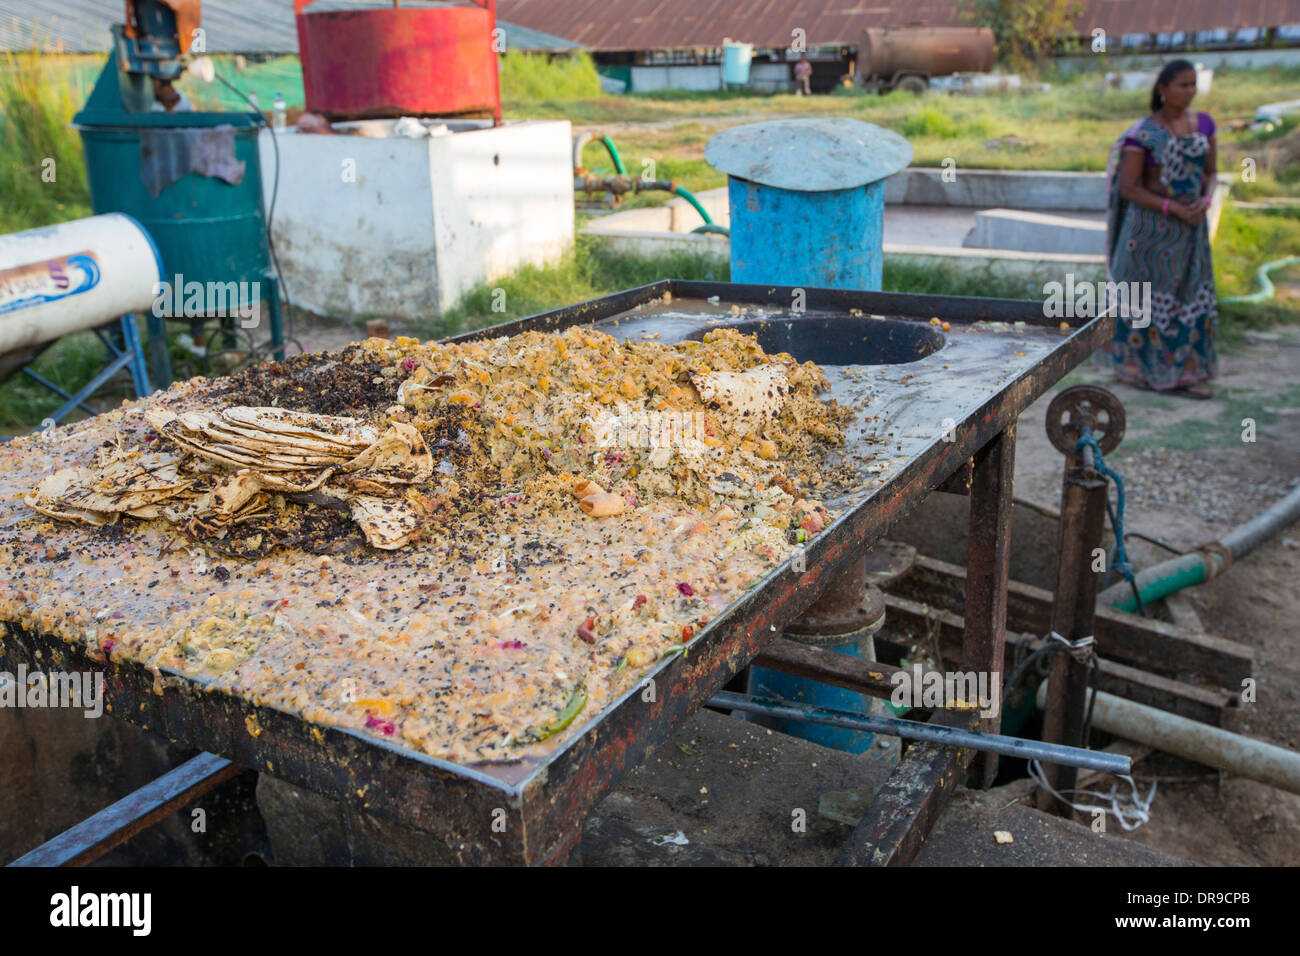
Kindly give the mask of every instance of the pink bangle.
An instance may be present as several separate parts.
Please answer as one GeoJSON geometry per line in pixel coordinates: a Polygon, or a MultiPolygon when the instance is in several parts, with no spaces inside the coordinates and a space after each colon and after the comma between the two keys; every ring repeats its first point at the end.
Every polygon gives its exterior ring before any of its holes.
{"type": "Polygon", "coordinates": [[[1169,211],[1169,207],[1170,199],[1166,198],[1163,202],[1162,207],[1162,214],[1168,217],[1169,211]]]}

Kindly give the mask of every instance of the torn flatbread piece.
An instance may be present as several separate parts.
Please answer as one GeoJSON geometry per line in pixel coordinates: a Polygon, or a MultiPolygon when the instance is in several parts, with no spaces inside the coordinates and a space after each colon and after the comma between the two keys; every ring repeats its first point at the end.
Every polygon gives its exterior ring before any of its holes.
{"type": "Polygon", "coordinates": [[[34,510],[49,517],[81,524],[100,526],[116,521],[116,514],[82,509],[65,504],[63,500],[68,491],[93,478],[93,470],[82,467],[72,467],[60,469],[44,477],[25,498],[25,503],[34,510]]]}
{"type": "Polygon", "coordinates": [[[277,434],[314,438],[362,450],[380,438],[377,429],[356,418],[300,412],[270,407],[258,408],[243,406],[236,406],[222,410],[222,418],[231,423],[277,434]]]}
{"type": "Polygon", "coordinates": [[[429,514],[428,510],[418,505],[411,496],[397,498],[368,495],[353,495],[348,502],[353,520],[361,527],[369,544],[382,550],[395,550],[408,544],[424,527],[429,514]]]}
{"type": "Polygon", "coordinates": [[[779,414],[790,394],[790,384],[784,367],[772,364],[755,367],[743,372],[722,372],[692,373],[690,378],[704,403],[718,412],[725,426],[737,435],[749,435],[763,428],[779,414]]]}
{"type": "Polygon", "coordinates": [[[433,458],[423,438],[414,426],[404,423],[393,423],[376,442],[343,466],[343,471],[354,473],[365,473],[369,477],[377,480],[409,484],[417,483],[430,479],[434,473],[434,463],[433,458]]]}

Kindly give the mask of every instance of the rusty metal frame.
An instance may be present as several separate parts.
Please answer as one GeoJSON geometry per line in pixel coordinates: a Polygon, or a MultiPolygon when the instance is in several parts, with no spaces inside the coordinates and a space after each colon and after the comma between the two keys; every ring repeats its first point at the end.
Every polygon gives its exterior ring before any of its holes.
{"type": "MultiPolygon", "coordinates": [[[[1014,418],[974,451],[969,472],[970,529],[962,654],[962,670],[1001,674],[1004,667],[1015,432],[1014,418]]],[[[910,863],[958,783],[962,782],[971,763],[978,783],[989,787],[996,773],[997,755],[925,745],[909,748],[834,861],[841,866],[895,866],[910,863]]],[[[962,711],[938,711],[932,721],[997,733],[996,718],[980,719],[962,711]]]]}
{"type": "MultiPolygon", "coordinates": [[[[458,766],[352,731],[316,725],[192,680],[154,673],[134,662],[100,660],[81,645],[10,626],[0,648],[0,662],[43,660],[49,666],[103,672],[112,712],[134,723],[442,839],[450,859],[463,863],[562,863],[582,835],[577,822],[656,745],[672,736],[692,714],[806,610],[840,574],[896,522],[973,458],[971,563],[985,592],[976,596],[967,618],[979,618],[966,642],[966,659],[979,666],[1001,667],[1006,599],[1006,520],[1010,507],[1011,431],[1020,413],[1109,338],[1114,319],[1077,318],[1061,342],[1036,363],[1011,378],[957,426],[950,441],[937,442],[908,461],[887,483],[843,515],[807,546],[803,572],[786,562],[702,630],[688,653],[663,663],[642,686],[631,690],[588,721],[585,728],[542,761],[489,767],[458,766]],[[245,731],[251,720],[261,728],[256,736],[245,731]]],[[[887,863],[907,860],[971,753],[914,747],[899,775],[868,814],[887,863]],[[904,809],[918,793],[924,813],[904,809]]],[[[997,321],[1056,328],[1034,301],[803,289],[808,313],[857,310],[925,322],[939,313],[955,324],[997,321]]],[[[793,288],[675,280],[663,281],[458,337],[460,341],[532,330],[558,330],[610,318],[670,293],[677,298],[722,297],[732,302],[766,305],[792,302],[793,288]]]]}
{"type": "Polygon", "coordinates": [[[244,771],[242,767],[210,753],[203,752],[34,849],[8,865],[14,867],[85,866],[114,848],[188,803],[244,771]]]}

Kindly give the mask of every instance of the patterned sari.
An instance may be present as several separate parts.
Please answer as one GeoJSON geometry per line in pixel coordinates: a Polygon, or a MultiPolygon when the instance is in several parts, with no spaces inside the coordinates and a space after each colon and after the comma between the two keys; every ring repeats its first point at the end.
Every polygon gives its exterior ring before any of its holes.
{"type": "Polygon", "coordinates": [[[1124,145],[1140,145],[1146,152],[1149,165],[1157,165],[1163,192],[1177,202],[1181,197],[1193,200],[1201,195],[1210,141],[1200,128],[1186,136],[1176,136],[1148,116],[1135,124],[1113,146],[1108,167],[1110,190],[1107,241],[1107,271],[1111,282],[1151,282],[1150,326],[1134,328],[1143,320],[1120,318],[1109,350],[1118,379],[1161,391],[1213,380],[1217,372],[1218,357],[1215,343],[1217,307],[1207,220],[1192,226],[1176,218],[1126,202],[1119,196],[1119,156],[1124,145]]]}

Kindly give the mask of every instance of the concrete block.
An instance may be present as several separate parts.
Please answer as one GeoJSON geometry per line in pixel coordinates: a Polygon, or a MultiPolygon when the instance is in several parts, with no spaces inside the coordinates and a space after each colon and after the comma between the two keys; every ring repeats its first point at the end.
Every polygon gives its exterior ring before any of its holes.
{"type": "Polygon", "coordinates": [[[976,212],[975,226],[963,242],[963,247],[1043,253],[1105,255],[1106,223],[1051,215],[1020,209],[989,209],[976,212]]]}
{"type": "Polygon", "coordinates": [[[526,265],[542,265],[558,260],[573,243],[574,227],[570,124],[566,121],[526,121],[495,127],[451,121],[451,134],[414,138],[261,132],[260,157],[268,207],[275,182],[275,154],[270,137],[278,144],[280,169],[272,232],[290,296],[295,303],[319,314],[347,318],[389,317],[415,321],[445,311],[475,285],[501,278],[526,265]]]}
{"type": "Polygon", "coordinates": [[[1107,207],[1107,182],[1105,174],[1031,170],[946,169],[934,167],[909,167],[886,179],[886,203],[1049,210],[1104,211],[1107,207]]]}

